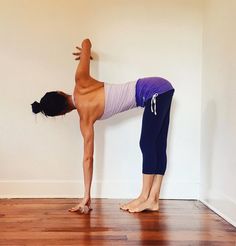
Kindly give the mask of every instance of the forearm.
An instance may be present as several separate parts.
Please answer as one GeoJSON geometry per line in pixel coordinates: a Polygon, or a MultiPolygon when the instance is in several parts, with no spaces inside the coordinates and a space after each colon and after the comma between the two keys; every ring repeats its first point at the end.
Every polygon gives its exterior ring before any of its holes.
{"type": "Polygon", "coordinates": [[[89,75],[90,65],[90,60],[91,54],[90,49],[88,49],[82,48],[81,54],[80,56],[80,60],[77,66],[75,76],[75,80],[81,79],[80,78],[80,77],[85,75],[89,75]]]}
{"type": "Polygon", "coordinates": [[[82,43],[82,47],[80,57],[80,61],[77,67],[76,72],[75,79],[76,81],[83,77],[88,76],[89,76],[90,65],[91,49],[91,44],[89,40],[90,39],[85,39],[82,43]]]}
{"type": "Polygon", "coordinates": [[[84,118],[85,119],[80,118],[80,126],[81,132],[83,136],[84,140],[84,147],[83,164],[84,184],[84,198],[90,199],[90,193],[92,181],[93,171],[93,166],[94,146],[94,130],[93,123],[92,123],[84,118]]]}
{"type": "Polygon", "coordinates": [[[93,158],[88,158],[83,161],[83,166],[84,182],[84,198],[90,198],[90,194],[92,182],[93,170],[93,158]]]}

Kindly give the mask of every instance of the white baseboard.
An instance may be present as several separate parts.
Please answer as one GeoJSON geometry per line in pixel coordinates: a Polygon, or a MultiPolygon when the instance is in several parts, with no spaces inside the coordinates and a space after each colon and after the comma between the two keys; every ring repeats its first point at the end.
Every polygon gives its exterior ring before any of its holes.
{"type": "Polygon", "coordinates": [[[236,227],[236,201],[234,201],[227,197],[225,195],[215,191],[209,190],[206,196],[206,193],[203,198],[202,194],[199,200],[208,207],[212,210],[217,214],[227,221],[235,227],[236,227]]]}
{"type": "MultiPolygon", "coordinates": [[[[77,198],[83,196],[83,181],[63,180],[2,180],[0,183],[0,198],[77,198]]],[[[91,193],[93,198],[105,198],[124,199],[128,199],[133,198],[138,195],[141,188],[141,184],[132,181],[128,182],[120,181],[94,181],[92,187],[91,193]]],[[[199,183],[179,182],[163,182],[161,190],[160,199],[198,199],[199,189],[199,183]]]]}

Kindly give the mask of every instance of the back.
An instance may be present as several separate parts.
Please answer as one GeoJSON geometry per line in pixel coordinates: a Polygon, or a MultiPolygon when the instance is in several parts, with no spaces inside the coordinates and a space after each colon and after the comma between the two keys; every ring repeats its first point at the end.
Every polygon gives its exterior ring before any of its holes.
{"type": "Polygon", "coordinates": [[[130,81],[132,82],[128,82],[120,84],[113,84],[104,82],[105,99],[105,103],[104,112],[101,118],[97,119],[99,120],[103,120],[109,118],[113,115],[130,109],[136,107],[137,107],[135,94],[136,90],[136,81],[130,81]]]}

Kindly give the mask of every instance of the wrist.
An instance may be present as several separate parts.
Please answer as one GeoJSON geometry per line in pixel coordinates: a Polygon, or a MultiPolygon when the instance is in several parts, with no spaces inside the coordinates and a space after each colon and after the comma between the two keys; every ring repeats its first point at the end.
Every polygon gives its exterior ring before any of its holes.
{"type": "Polygon", "coordinates": [[[91,197],[87,195],[82,198],[84,199],[82,200],[87,201],[91,199],[91,197]]]}

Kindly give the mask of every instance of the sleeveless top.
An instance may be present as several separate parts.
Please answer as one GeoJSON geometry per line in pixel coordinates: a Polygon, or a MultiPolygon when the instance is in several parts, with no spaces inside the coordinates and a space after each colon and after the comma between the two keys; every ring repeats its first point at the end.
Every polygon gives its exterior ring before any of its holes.
{"type": "Polygon", "coordinates": [[[112,115],[137,107],[136,103],[136,99],[135,95],[136,89],[135,90],[136,85],[136,81],[131,81],[126,83],[118,84],[113,84],[104,82],[105,102],[104,111],[103,115],[97,120],[103,120],[111,117],[112,115]]]}
{"type": "MultiPolygon", "coordinates": [[[[103,115],[97,120],[103,120],[109,118],[114,115],[121,112],[137,107],[145,107],[145,102],[152,97],[151,102],[151,110],[155,115],[157,114],[156,109],[156,98],[158,95],[174,89],[171,83],[167,80],[163,78],[159,77],[148,77],[144,78],[141,78],[136,81],[132,81],[120,84],[113,84],[104,82],[105,102],[103,115]]],[[[74,99],[72,95],[72,99],[74,103],[74,99]]]]}

